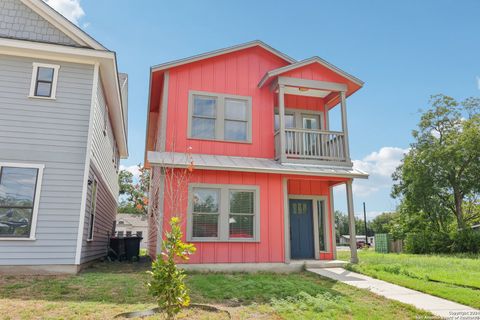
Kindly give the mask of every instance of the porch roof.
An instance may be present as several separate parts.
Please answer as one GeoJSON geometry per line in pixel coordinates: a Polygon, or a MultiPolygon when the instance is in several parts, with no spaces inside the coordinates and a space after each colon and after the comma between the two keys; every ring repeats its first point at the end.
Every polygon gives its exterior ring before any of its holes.
{"type": "Polygon", "coordinates": [[[196,169],[210,170],[233,171],[252,172],[282,174],[318,176],[324,176],[348,178],[368,178],[368,174],[360,170],[348,167],[317,165],[295,164],[281,164],[274,160],[262,158],[241,157],[217,155],[193,154],[188,154],[173,152],[160,152],[148,151],[148,162],[153,166],[163,166],[179,168],[185,168],[189,166],[192,161],[196,169]]]}

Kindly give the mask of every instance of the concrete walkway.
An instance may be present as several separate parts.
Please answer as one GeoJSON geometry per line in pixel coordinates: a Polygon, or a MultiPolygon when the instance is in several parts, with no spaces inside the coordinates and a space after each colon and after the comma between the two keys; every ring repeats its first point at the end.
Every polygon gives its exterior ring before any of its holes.
{"type": "Polygon", "coordinates": [[[309,268],[306,270],[328,278],[333,279],[355,287],[368,290],[374,293],[390,299],[415,306],[416,308],[428,311],[437,316],[448,319],[480,319],[480,311],[473,308],[444,299],[393,284],[340,268],[313,269],[309,268]]]}

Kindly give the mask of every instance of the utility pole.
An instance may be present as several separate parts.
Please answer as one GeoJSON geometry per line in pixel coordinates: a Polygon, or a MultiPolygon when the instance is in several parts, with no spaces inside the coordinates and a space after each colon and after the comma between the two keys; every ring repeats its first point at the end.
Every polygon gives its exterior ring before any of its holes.
{"type": "Polygon", "coordinates": [[[364,219],[365,231],[365,241],[366,239],[365,243],[367,246],[368,242],[368,235],[367,224],[366,213],[366,209],[365,202],[363,202],[364,219]]]}

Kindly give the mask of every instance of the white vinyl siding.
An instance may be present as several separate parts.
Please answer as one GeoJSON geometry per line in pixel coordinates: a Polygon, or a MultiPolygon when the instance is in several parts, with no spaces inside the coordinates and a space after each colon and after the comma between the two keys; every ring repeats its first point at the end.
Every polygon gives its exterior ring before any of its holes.
{"type": "Polygon", "coordinates": [[[187,226],[187,240],[198,242],[207,241],[230,242],[251,242],[260,240],[260,190],[258,186],[233,185],[199,184],[189,184],[187,226]]]}
{"type": "Polygon", "coordinates": [[[251,97],[197,91],[189,91],[188,121],[188,138],[197,139],[237,142],[250,143],[252,138],[252,102],[251,97]]]}

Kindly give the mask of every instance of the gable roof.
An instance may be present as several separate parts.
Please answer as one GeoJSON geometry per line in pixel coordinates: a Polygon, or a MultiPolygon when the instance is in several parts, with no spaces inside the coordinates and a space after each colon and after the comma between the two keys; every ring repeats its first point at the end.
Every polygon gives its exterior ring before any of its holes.
{"type": "Polygon", "coordinates": [[[190,63],[233,52],[257,46],[261,47],[266,50],[286,61],[290,63],[296,62],[296,60],[279,51],[268,45],[262,41],[258,40],[254,40],[249,42],[225,48],[216,50],[201,54],[192,56],[185,58],[172,61],[157,65],[151,67],[151,71],[154,72],[167,69],[181,65],[190,63]]]}
{"type": "Polygon", "coordinates": [[[364,82],[333,65],[317,56],[315,56],[310,58],[300,61],[293,63],[289,65],[268,71],[260,81],[258,87],[260,88],[267,83],[271,78],[292,70],[300,68],[313,63],[318,63],[323,66],[338,74],[360,86],[363,86],[364,82]]]}
{"type": "Polygon", "coordinates": [[[80,45],[82,46],[91,48],[97,50],[102,50],[107,51],[109,50],[81,29],[47,4],[41,0],[20,0],[21,2],[62,32],[80,45]]]}

